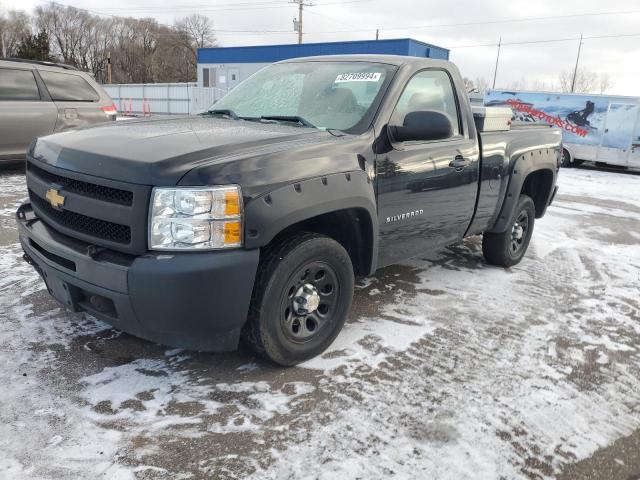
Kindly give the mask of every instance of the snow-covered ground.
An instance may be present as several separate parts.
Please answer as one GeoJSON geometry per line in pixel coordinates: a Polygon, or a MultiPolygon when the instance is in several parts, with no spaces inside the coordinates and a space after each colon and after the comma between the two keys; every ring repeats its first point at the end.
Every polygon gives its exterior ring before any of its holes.
{"type": "Polygon", "coordinates": [[[348,325],[323,357],[293,369],[277,369],[243,352],[215,355],[199,354],[160,347],[119,333],[89,316],[64,312],[49,297],[34,271],[22,261],[13,226],[13,210],[25,191],[23,174],[0,175],[0,386],[0,478],[111,479],[153,478],[364,479],[390,478],[445,479],[552,478],[566,466],[640,429],[640,175],[579,169],[561,171],[561,193],[545,218],[537,222],[530,250],[521,264],[507,271],[484,264],[478,238],[381,271],[359,283],[348,325]]]}

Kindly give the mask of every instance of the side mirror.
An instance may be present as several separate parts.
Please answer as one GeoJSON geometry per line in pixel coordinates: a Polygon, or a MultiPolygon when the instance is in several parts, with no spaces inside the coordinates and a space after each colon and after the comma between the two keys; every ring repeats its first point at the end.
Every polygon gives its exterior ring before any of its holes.
{"type": "Polygon", "coordinates": [[[416,141],[430,141],[441,140],[449,138],[453,135],[453,129],[451,121],[448,116],[440,112],[428,110],[424,111],[417,111],[411,112],[406,115],[402,126],[389,126],[390,132],[394,140],[399,142],[416,141]]]}

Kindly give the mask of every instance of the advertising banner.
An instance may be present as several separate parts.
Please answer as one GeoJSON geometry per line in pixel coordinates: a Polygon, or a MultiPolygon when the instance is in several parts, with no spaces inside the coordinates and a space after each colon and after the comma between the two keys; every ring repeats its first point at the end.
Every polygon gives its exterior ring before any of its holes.
{"type": "Polygon", "coordinates": [[[486,94],[484,102],[486,106],[508,106],[514,111],[514,120],[529,122],[540,122],[555,125],[562,129],[564,142],[569,143],[594,146],[600,146],[604,134],[606,117],[609,104],[609,98],[586,95],[566,95],[550,93],[495,91],[490,91],[486,94]]]}

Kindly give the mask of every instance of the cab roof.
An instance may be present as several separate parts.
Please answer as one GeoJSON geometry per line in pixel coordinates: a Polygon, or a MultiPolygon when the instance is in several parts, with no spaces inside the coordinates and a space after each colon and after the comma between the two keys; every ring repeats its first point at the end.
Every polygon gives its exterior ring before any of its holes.
{"type": "Polygon", "coordinates": [[[396,66],[409,65],[420,67],[421,66],[439,66],[452,65],[449,61],[420,57],[397,55],[358,54],[353,54],[349,55],[326,55],[320,56],[298,57],[280,61],[275,63],[321,62],[338,61],[363,62],[382,63],[396,66]]]}

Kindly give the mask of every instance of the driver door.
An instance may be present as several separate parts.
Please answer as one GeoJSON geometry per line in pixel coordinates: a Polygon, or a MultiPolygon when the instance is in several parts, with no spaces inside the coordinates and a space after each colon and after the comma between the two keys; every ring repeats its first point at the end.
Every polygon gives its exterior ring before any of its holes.
{"type": "Polygon", "coordinates": [[[462,239],[472,219],[476,200],[479,169],[479,155],[476,139],[470,137],[470,133],[460,114],[459,103],[453,83],[448,73],[443,70],[431,69],[418,72],[408,83],[395,108],[389,125],[402,125],[407,112],[430,110],[445,113],[452,122],[453,132],[452,137],[437,141],[393,143],[391,149],[377,158],[377,174],[378,206],[380,232],[379,265],[383,266],[418,255],[434,247],[448,244],[462,239]]]}

